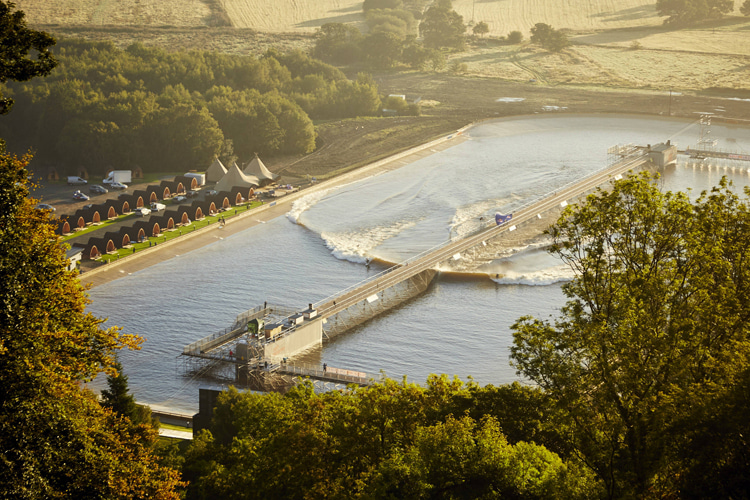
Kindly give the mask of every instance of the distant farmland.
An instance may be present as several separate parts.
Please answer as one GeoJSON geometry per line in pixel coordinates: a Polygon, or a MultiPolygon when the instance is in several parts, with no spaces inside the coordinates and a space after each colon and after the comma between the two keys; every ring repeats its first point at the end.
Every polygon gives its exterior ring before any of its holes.
{"type": "MultiPolygon", "coordinates": [[[[91,25],[132,25],[190,27],[210,25],[215,13],[222,10],[229,22],[235,27],[270,32],[310,32],[327,22],[362,23],[362,0],[16,0],[18,7],[26,12],[30,22],[36,24],[91,25]]],[[[486,21],[493,35],[504,35],[513,30],[526,31],[537,22],[547,22],[555,27],[579,30],[618,28],[661,24],[661,19],[656,14],[653,0],[569,0],[563,3],[558,0],[454,0],[454,7],[464,18],[465,22],[486,21]]]]}

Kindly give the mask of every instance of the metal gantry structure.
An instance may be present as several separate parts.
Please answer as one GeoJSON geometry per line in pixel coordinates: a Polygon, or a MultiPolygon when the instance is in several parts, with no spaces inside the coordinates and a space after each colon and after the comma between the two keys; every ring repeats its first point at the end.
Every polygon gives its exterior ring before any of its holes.
{"type": "Polygon", "coordinates": [[[232,325],[185,347],[181,355],[183,374],[191,376],[206,377],[219,381],[229,381],[252,389],[283,391],[304,379],[311,380],[317,387],[342,386],[347,384],[366,385],[380,377],[362,372],[323,366],[301,366],[288,358],[268,356],[268,350],[299,333],[307,325],[318,325],[320,336],[317,345],[323,340],[330,339],[421,294],[428,289],[437,274],[439,263],[461,258],[460,253],[516,230],[516,226],[534,219],[541,218],[541,214],[567,205],[567,201],[582,195],[601,184],[649,161],[648,148],[631,145],[609,147],[608,154],[610,158],[607,166],[583,180],[573,182],[516,209],[511,223],[500,224],[489,223],[459,241],[448,241],[381,272],[366,280],[310,306],[309,310],[319,315],[301,323],[292,319],[300,316],[299,310],[283,306],[264,304],[238,315],[232,325]],[[248,324],[257,319],[280,324],[281,331],[270,336],[248,330],[248,324]]]}

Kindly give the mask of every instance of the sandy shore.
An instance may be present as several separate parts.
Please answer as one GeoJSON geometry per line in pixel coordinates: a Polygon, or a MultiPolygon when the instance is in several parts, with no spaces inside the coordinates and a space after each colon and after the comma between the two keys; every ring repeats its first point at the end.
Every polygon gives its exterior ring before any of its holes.
{"type": "Polygon", "coordinates": [[[294,201],[313,193],[330,189],[375,175],[400,168],[408,164],[460,143],[466,139],[461,133],[471,127],[466,127],[454,133],[338,176],[279,199],[273,205],[266,204],[227,220],[226,225],[221,229],[215,224],[190,233],[86,272],[80,275],[81,283],[93,287],[109,282],[159,263],[176,256],[184,254],[260,224],[265,223],[288,212],[294,201]]]}

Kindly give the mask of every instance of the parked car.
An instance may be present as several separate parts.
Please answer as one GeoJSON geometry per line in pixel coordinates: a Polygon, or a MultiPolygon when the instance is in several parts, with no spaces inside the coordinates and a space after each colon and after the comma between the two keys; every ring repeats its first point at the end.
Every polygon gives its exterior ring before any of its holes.
{"type": "Polygon", "coordinates": [[[87,204],[83,206],[83,209],[89,209],[93,207],[93,204],[87,204]]]}
{"type": "Polygon", "coordinates": [[[186,196],[191,198],[199,195],[199,192],[195,190],[189,190],[186,195],[186,196]]]}
{"type": "Polygon", "coordinates": [[[180,195],[173,198],[172,199],[174,203],[179,203],[184,202],[187,198],[184,196],[180,195]]]}
{"type": "Polygon", "coordinates": [[[148,207],[137,207],[134,212],[139,215],[144,217],[150,215],[151,211],[148,207]]]}
{"type": "Polygon", "coordinates": [[[51,205],[42,203],[38,203],[35,208],[39,210],[49,210],[53,212],[57,209],[51,205]]]}
{"type": "Polygon", "coordinates": [[[104,194],[108,193],[108,189],[100,185],[93,185],[89,187],[89,191],[92,193],[97,194],[104,194]]]}
{"type": "Polygon", "coordinates": [[[110,188],[113,189],[117,189],[122,190],[127,189],[128,186],[119,182],[113,182],[110,184],[110,188]]]}
{"type": "Polygon", "coordinates": [[[165,209],[166,207],[165,205],[160,203],[154,202],[152,202],[151,205],[151,211],[156,212],[158,212],[165,209]]]}
{"type": "Polygon", "coordinates": [[[73,199],[83,201],[89,200],[89,196],[83,193],[79,190],[76,190],[73,195],[73,199]]]}
{"type": "Polygon", "coordinates": [[[207,196],[213,196],[215,195],[219,193],[215,190],[208,190],[206,193],[207,196]]]}

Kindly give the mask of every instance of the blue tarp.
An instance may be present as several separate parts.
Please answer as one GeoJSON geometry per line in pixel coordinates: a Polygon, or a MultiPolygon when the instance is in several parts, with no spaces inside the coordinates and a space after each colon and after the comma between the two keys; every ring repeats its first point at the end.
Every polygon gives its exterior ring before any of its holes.
{"type": "Polygon", "coordinates": [[[495,218],[497,225],[501,225],[511,220],[513,215],[512,213],[510,214],[505,215],[498,213],[496,213],[495,218]]]}

